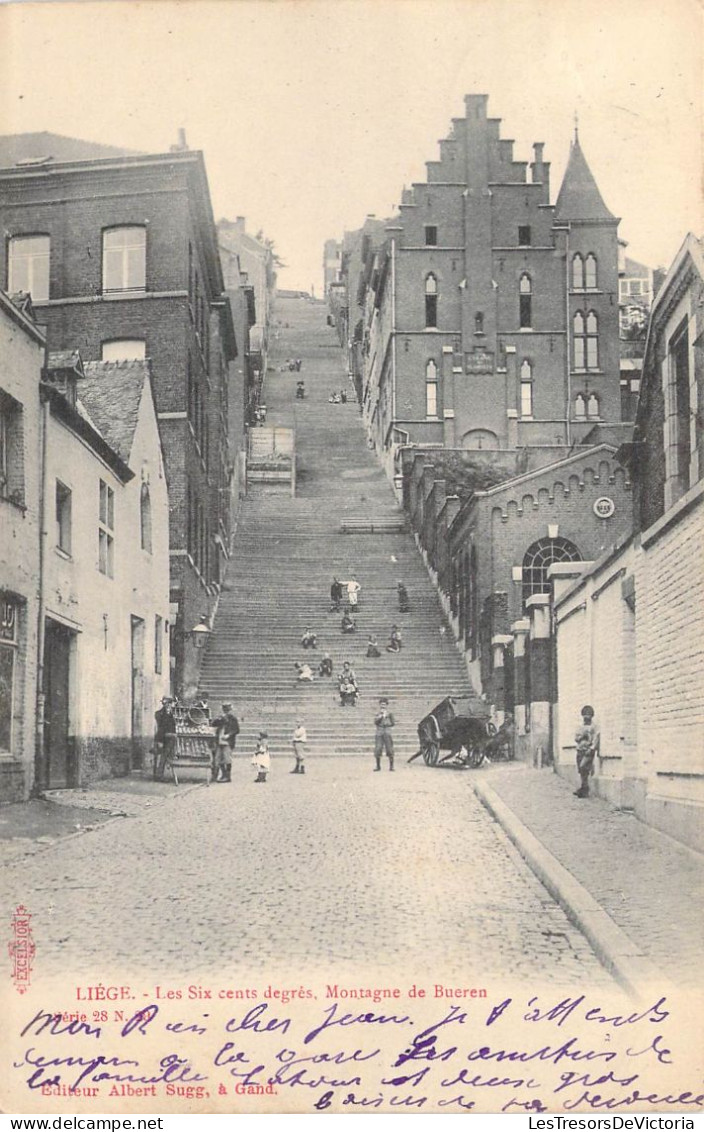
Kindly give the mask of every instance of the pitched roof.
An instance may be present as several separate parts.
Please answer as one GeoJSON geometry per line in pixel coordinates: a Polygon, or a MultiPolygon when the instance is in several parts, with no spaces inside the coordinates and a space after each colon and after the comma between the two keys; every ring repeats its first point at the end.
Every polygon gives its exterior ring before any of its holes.
{"type": "Polygon", "coordinates": [[[575,137],[571,145],[568,163],[555,206],[555,220],[616,220],[605,204],[581,148],[578,137],[575,137]]]}
{"type": "Polygon", "coordinates": [[[40,132],[0,136],[0,168],[9,168],[22,164],[37,164],[117,158],[138,155],[140,151],[110,146],[60,135],[44,131],[40,132]]]}
{"type": "Polygon", "coordinates": [[[114,362],[88,362],[84,364],[85,376],[79,387],[79,397],[91,420],[105,439],[127,464],[129,461],[145,383],[149,381],[149,363],[146,359],[114,362]]]}

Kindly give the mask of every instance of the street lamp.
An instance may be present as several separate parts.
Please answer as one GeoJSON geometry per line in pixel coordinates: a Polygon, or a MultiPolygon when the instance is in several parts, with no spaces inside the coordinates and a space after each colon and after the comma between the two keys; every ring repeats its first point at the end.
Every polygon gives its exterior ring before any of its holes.
{"type": "Polygon", "coordinates": [[[208,622],[207,614],[202,614],[198,624],[194,626],[190,632],[191,639],[196,649],[202,650],[211,632],[208,622]]]}

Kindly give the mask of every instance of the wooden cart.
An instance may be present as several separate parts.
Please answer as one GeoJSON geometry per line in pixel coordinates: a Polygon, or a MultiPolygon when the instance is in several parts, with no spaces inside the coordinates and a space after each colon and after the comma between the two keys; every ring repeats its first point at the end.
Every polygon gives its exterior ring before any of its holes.
{"type": "Polygon", "coordinates": [[[183,769],[192,769],[201,771],[205,781],[209,784],[211,780],[216,736],[215,730],[210,724],[207,714],[200,706],[177,703],[174,713],[176,724],[176,736],[165,758],[165,771],[170,770],[175,784],[179,785],[178,773],[183,769]]]}

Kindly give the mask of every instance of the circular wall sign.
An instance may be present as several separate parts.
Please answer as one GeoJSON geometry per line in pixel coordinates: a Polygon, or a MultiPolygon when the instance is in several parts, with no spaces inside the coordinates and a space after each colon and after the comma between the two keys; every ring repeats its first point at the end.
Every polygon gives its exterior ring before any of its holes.
{"type": "Polygon", "coordinates": [[[594,501],[593,508],[594,512],[599,518],[606,519],[612,517],[616,509],[614,501],[608,497],[601,497],[594,501]]]}

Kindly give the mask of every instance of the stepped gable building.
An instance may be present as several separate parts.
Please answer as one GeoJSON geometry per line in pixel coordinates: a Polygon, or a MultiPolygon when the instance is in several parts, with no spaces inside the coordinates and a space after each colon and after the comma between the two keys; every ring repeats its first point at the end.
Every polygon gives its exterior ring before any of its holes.
{"type": "Polygon", "coordinates": [[[49,134],[0,137],[0,216],[6,237],[0,249],[0,284],[31,293],[37,318],[45,326],[50,351],[79,348],[84,361],[150,360],[168,483],[170,508],[171,655],[175,690],[187,691],[196,684],[198,658],[189,631],[210,611],[221,582],[229,548],[231,516],[228,495],[233,464],[232,439],[228,434],[229,368],[237,352],[230,307],[226,299],[203,155],[186,147],[184,136],[168,154],[139,154],[49,134]]]}
{"type": "Polygon", "coordinates": [[[682,245],[652,304],[633,442],[619,456],[629,466],[634,485],[633,534],[621,547],[590,565],[569,588],[556,578],[554,607],[559,713],[554,730],[554,759],[561,774],[572,775],[574,765],[573,730],[581,702],[593,702],[603,738],[595,782],[598,793],[699,850],[703,849],[701,813],[704,802],[704,766],[701,737],[704,720],[704,574],[700,566],[704,557],[704,251],[702,241],[690,233],[682,245]]]}
{"type": "Polygon", "coordinates": [[[398,216],[387,225],[383,244],[366,279],[364,407],[367,424],[391,471],[396,450],[405,443],[469,449],[496,449],[579,442],[595,421],[620,422],[618,327],[618,221],[605,205],[575,133],[565,176],[554,206],[550,200],[550,177],[542,143],[535,143],[529,178],[527,162],[514,159],[513,141],[500,137],[501,120],[487,117],[487,95],[470,95],[465,100],[465,117],[454,119],[450,135],[440,143],[440,160],[427,162],[427,180],[404,190],[398,216]]]}
{"type": "Polygon", "coordinates": [[[0,803],[26,799],[34,779],[35,727],[40,548],[40,493],[41,477],[39,464],[41,415],[40,398],[40,377],[45,355],[45,338],[32,319],[31,304],[24,295],[16,306],[6,294],[0,293],[0,803]]]}

